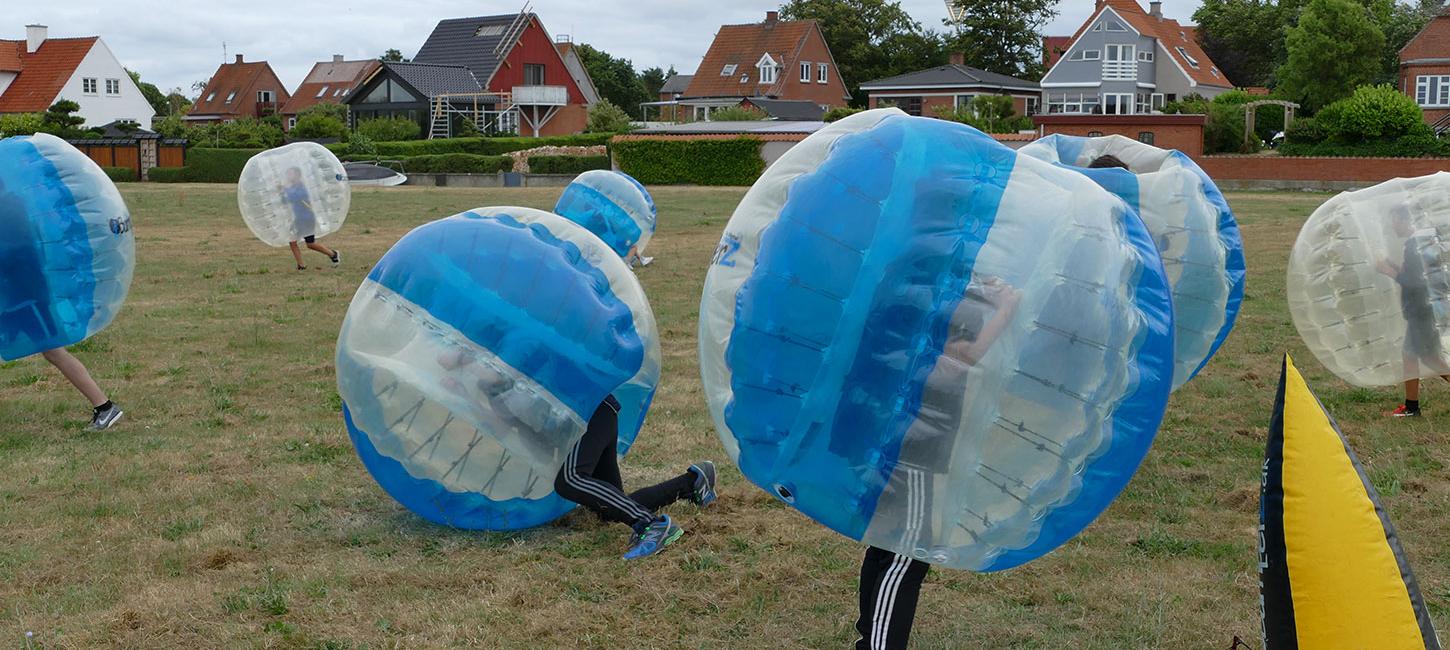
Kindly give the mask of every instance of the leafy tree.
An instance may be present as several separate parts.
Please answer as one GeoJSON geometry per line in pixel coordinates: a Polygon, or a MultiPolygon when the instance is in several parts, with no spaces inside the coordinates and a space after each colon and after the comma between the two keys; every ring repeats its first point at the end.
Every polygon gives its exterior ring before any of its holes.
{"type": "Polygon", "coordinates": [[[41,130],[44,123],[44,113],[15,113],[0,115],[0,138],[21,135],[31,135],[41,130]]]}
{"type": "Polygon", "coordinates": [[[1280,91],[1312,112],[1350,94],[1355,87],[1366,84],[1375,79],[1382,65],[1383,32],[1371,21],[1369,11],[1356,0],[1311,0],[1302,13],[1297,24],[1286,35],[1287,60],[1279,70],[1280,91]]]}
{"type": "Polygon", "coordinates": [[[648,93],[645,85],[635,71],[630,60],[616,58],[587,44],[580,44],[575,48],[578,54],[602,98],[622,109],[632,118],[640,120],[640,104],[654,99],[658,95],[652,96],[648,93]]]}
{"type": "Polygon", "coordinates": [[[1032,125],[1030,118],[1015,115],[1014,101],[1012,97],[1003,95],[978,95],[968,105],[954,108],[943,106],[937,108],[935,112],[939,118],[967,124],[987,133],[1014,133],[1020,130],[1030,129],[1032,125]]]}
{"type": "Polygon", "coordinates": [[[1043,39],[1042,28],[1058,15],[1057,7],[1059,0],[955,0],[955,5],[964,12],[960,21],[955,24],[956,32],[947,37],[948,50],[963,52],[967,64],[989,71],[1012,76],[1036,79],[1042,74],[1041,46],[1043,39]]]}
{"type": "Polygon", "coordinates": [[[1287,12],[1297,12],[1297,5],[1265,0],[1204,0],[1203,4],[1192,16],[1199,26],[1197,31],[1199,43],[1228,79],[1239,86],[1267,86],[1272,82],[1275,71],[1285,60],[1285,26],[1291,17],[1287,12]]]}
{"type": "Polygon", "coordinates": [[[417,139],[421,135],[422,129],[418,123],[405,117],[398,116],[389,118],[378,118],[362,120],[356,126],[356,133],[363,135],[372,141],[379,142],[400,141],[417,139]]]}
{"type": "Polygon", "coordinates": [[[628,133],[633,127],[629,122],[629,114],[609,100],[603,99],[589,108],[589,121],[584,130],[590,133],[628,133]]]}
{"type": "Polygon", "coordinates": [[[332,115],[320,112],[308,113],[304,112],[298,116],[296,123],[290,130],[289,135],[295,139],[312,139],[335,138],[345,141],[348,131],[346,124],[332,115]]]}
{"type": "Polygon", "coordinates": [[[271,121],[252,118],[242,118],[233,121],[195,126],[187,130],[187,137],[194,146],[225,148],[268,148],[280,146],[285,138],[282,128],[271,121]]]}
{"type": "Polygon", "coordinates": [[[127,73],[139,88],[145,98],[152,107],[157,116],[169,115],[171,108],[165,93],[153,84],[141,80],[140,73],[127,69],[127,73]]]}
{"type": "Polygon", "coordinates": [[[672,65],[668,72],[662,70],[658,67],[649,68],[640,73],[639,77],[645,89],[645,93],[653,100],[659,96],[661,89],[666,81],[677,73],[672,65]]]}
{"type": "Polygon", "coordinates": [[[710,114],[710,120],[715,121],[758,121],[770,119],[768,114],[760,109],[740,106],[731,106],[713,110],[710,114]]]}
{"type": "Polygon", "coordinates": [[[897,0],[790,0],[780,7],[781,17],[788,20],[814,19],[819,26],[851,95],[850,105],[858,107],[867,106],[867,95],[858,88],[864,82],[943,64],[947,59],[940,35],[925,29],[906,12],[897,0]]]}
{"type": "Polygon", "coordinates": [[[1385,37],[1382,67],[1377,81],[1391,83],[1395,81],[1399,70],[1399,51],[1423,29],[1427,23],[1443,10],[1443,0],[1419,0],[1409,3],[1391,2],[1388,11],[1382,12],[1378,24],[1385,37]]]}
{"type": "Polygon", "coordinates": [[[164,115],[183,115],[189,112],[193,105],[192,101],[185,96],[180,88],[177,87],[170,90],[166,97],[168,105],[168,110],[164,115]]]}
{"type": "Polygon", "coordinates": [[[49,107],[42,117],[42,123],[40,131],[64,138],[80,138],[88,135],[85,130],[80,128],[85,122],[84,117],[73,114],[81,108],[78,103],[62,98],[49,107]]]}
{"type": "Polygon", "coordinates": [[[379,57],[379,61],[390,62],[409,62],[409,59],[403,57],[402,52],[394,48],[389,48],[379,57]]]}
{"type": "Polygon", "coordinates": [[[164,138],[185,138],[189,137],[187,125],[182,118],[180,113],[172,113],[153,123],[152,130],[159,134],[164,138]]]}
{"type": "Polygon", "coordinates": [[[1347,144],[1378,140],[1392,140],[1411,134],[1424,124],[1422,111],[1412,98],[1398,91],[1391,85],[1361,86],[1349,97],[1338,101],[1322,109],[1316,117],[1317,122],[1331,141],[1347,144]]]}
{"type": "Polygon", "coordinates": [[[347,124],[349,115],[349,109],[346,105],[334,102],[320,102],[305,109],[298,114],[299,121],[303,116],[318,115],[326,116],[336,120],[341,123],[347,124]]]}

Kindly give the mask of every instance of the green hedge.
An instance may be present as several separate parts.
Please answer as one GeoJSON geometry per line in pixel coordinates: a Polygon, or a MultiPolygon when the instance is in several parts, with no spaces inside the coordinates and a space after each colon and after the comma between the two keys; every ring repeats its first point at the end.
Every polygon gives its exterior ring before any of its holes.
{"type": "MultiPolygon", "coordinates": [[[[594,146],[607,144],[613,134],[584,134],[578,135],[539,138],[513,137],[444,138],[429,140],[415,140],[384,142],[375,142],[378,156],[389,158],[411,156],[461,153],[477,155],[495,156],[545,146],[594,146]]],[[[343,142],[326,146],[335,153],[340,154],[347,152],[348,145],[343,142]]]]}
{"type": "Polygon", "coordinates": [[[611,168],[609,156],[605,155],[590,156],[570,155],[561,155],[557,156],[532,156],[528,158],[528,163],[531,173],[544,174],[577,174],[592,170],[606,170],[611,168]]]}
{"type": "Polygon", "coordinates": [[[134,182],[138,180],[137,174],[134,168],[126,167],[101,167],[105,174],[114,182],[134,182]]]}
{"type": "Polygon", "coordinates": [[[265,150],[263,149],[233,149],[191,148],[187,152],[185,182],[236,183],[247,161],[253,156],[265,150]]]}
{"type": "Polygon", "coordinates": [[[187,167],[165,168],[152,168],[148,173],[148,177],[151,182],[166,183],[177,183],[186,182],[187,167]]]}
{"type": "Polygon", "coordinates": [[[729,140],[665,140],[661,139],[616,141],[611,146],[620,170],[645,184],[688,184],[749,186],[757,180],[766,166],[760,155],[761,141],[755,138],[742,137],[729,140]]]}
{"type": "MultiPolygon", "coordinates": [[[[502,171],[511,171],[513,167],[513,159],[507,156],[487,156],[470,154],[454,153],[449,154],[412,156],[393,158],[401,162],[404,173],[496,173],[502,171]]],[[[370,162],[376,158],[365,156],[342,156],[343,160],[353,160],[370,162]]]]}

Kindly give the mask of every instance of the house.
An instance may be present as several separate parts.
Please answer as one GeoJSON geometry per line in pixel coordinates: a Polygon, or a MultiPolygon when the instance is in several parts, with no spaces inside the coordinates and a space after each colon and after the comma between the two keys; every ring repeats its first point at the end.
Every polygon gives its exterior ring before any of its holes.
{"type": "Polygon", "coordinates": [[[860,87],[868,96],[868,108],[895,106],[910,114],[920,116],[934,116],[938,110],[960,108],[979,95],[1005,95],[1013,98],[1014,112],[1018,115],[1032,115],[1038,112],[1041,90],[1038,83],[965,66],[962,53],[952,53],[948,65],[936,67],[863,83],[860,87]]]}
{"type": "Polygon", "coordinates": [[[845,105],[849,98],[844,81],[817,23],[813,20],[781,21],[776,11],[767,11],[765,22],[722,26],[685,90],[673,102],[693,120],[707,120],[711,111],[720,108],[739,105],[747,98],[811,101],[824,109],[845,105]]]}
{"type": "Polygon", "coordinates": [[[279,112],[283,117],[285,128],[290,130],[301,112],[317,104],[326,103],[342,104],[351,93],[381,65],[376,59],[347,61],[340,55],[333,55],[331,62],[318,62],[282,106],[279,112]]]}
{"type": "Polygon", "coordinates": [[[1232,85],[1198,44],[1195,29],[1163,16],[1160,1],[1154,0],[1147,12],[1134,0],[1097,0],[1094,13],[1071,38],[1070,43],[1040,82],[1045,113],[1130,115],[1158,112],[1166,103],[1194,94],[1209,98],[1233,89],[1232,85]]]}
{"type": "Polygon", "coordinates": [[[586,103],[591,106],[599,101],[601,97],[569,36],[561,35],[557,37],[555,45],[572,77],[584,96],[586,103]]]}
{"type": "Polygon", "coordinates": [[[523,135],[544,136],[573,134],[584,131],[589,107],[598,100],[598,94],[572,46],[561,48],[547,32],[537,15],[526,11],[514,14],[441,20],[413,59],[413,63],[465,67],[482,87],[476,96],[445,97],[435,103],[429,117],[428,137],[444,137],[450,134],[454,115],[471,120],[482,129],[485,124],[492,128],[501,120],[506,124],[517,124],[523,135]]]}
{"type": "Polygon", "coordinates": [[[1430,20],[1422,30],[1399,51],[1400,63],[1398,81],[1400,90],[1415,99],[1424,112],[1424,119],[1429,123],[1443,125],[1443,121],[1450,121],[1450,6],[1430,20]]]}
{"type": "Polygon", "coordinates": [[[369,119],[403,117],[418,123],[423,133],[430,133],[434,120],[435,106],[449,107],[440,111],[441,131],[437,137],[446,137],[452,134],[456,121],[464,118],[463,110],[474,110],[467,117],[482,131],[491,133],[516,131],[517,123],[512,112],[497,110],[507,102],[499,95],[488,94],[470,70],[462,65],[427,64],[411,62],[382,62],[343,102],[349,106],[354,127],[358,121],[369,119]],[[455,99],[461,104],[453,111],[455,99]]]}
{"type": "Polygon", "coordinates": [[[99,35],[76,38],[49,38],[47,26],[27,24],[25,40],[0,40],[0,113],[44,112],[60,99],[74,100],[81,108],[74,114],[85,119],[85,125],[94,126],[121,120],[150,124],[155,112],[136,84],[99,35]]]}
{"type": "Polygon", "coordinates": [[[221,64],[214,73],[184,120],[195,123],[209,123],[233,121],[242,118],[259,118],[278,113],[283,105],[290,99],[290,95],[267,62],[245,62],[243,54],[236,54],[234,62],[221,64]]]}
{"type": "Polygon", "coordinates": [[[764,112],[770,119],[780,121],[821,121],[826,109],[810,100],[788,100],[753,97],[742,100],[741,107],[752,108],[764,112]]]}
{"type": "MultiPolygon", "coordinates": [[[[659,119],[663,121],[684,121],[678,101],[687,89],[693,78],[693,75],[676,74],[666,80],[660,89],[658,97],[658,101],[647,104],[657,106],[659,110],[659,119]]],[[[648,119],[647,112],[645,116],[648,119]]]]}

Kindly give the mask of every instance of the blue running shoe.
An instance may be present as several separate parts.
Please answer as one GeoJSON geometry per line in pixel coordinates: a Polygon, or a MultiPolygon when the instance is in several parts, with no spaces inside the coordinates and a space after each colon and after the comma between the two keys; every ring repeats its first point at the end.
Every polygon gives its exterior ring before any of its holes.
{"type": "Polygon", "coordinates": [[[625,560],[637,559],[656,554],[675,541],[683,535],[683,529],[674,523],[668,515],[659,515],[643,531],[635,535],[630,548],[627,553],[623,556],[625,560]]]}
{"type": "Polygon", "coordinates": [[[704,461],[689,467],[689,471],[695,474],[691,501],[700,507],[708,506],[718,499],[715,488],[716,482],[716,473],[714,464],[710,461],[704,461]]]}

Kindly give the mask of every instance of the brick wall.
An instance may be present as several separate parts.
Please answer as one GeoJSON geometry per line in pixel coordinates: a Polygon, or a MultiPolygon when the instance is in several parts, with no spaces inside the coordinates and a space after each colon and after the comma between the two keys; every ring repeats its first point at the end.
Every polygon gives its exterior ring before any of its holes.
{"type": "MultiPolygon", "coordinates": [[[[1399,89],[1412,98],[1416,98],[1418,76],[1424,75],[1450,75],[1450,65],[1444,64],[1409,64],[1401,66],[1399,76],[1399,89]]],[[[1450,109],[1444,108],[1424,108],[1424,118],[1427,123],[1433,124],[1450,113],[1450,109]]],[[[1450,56],[1450,45],[1447,45],[1446,56],[1450,56]]]]}
{"type": "Polygon", "coordinates": [[[1206,116],[1200,115],[1062,115],[1035,115],[1034,120],[1042,136],[1057,134],[1080,136],[1120,135],[1145,142],[1151,139],[1154,146],[1166,149],[1176,149],[1194,157],[1203,156],[1203,133],[1206,116]]]}
{"type": "Polygon", "coordinates": [[[1196,160],[1208,175],[1216,180],[1241,181],[1301,181],[1351,183],[1358,185],[1374,184],[1399,177],[1417,177],[1450,170],[1450,158],[1369,158],[1248,156],[1226,155],[1222,156],[1194,156],[1196,160]]]}

